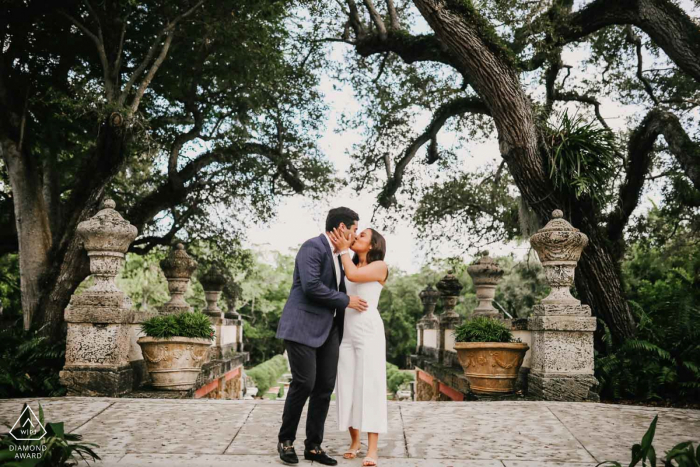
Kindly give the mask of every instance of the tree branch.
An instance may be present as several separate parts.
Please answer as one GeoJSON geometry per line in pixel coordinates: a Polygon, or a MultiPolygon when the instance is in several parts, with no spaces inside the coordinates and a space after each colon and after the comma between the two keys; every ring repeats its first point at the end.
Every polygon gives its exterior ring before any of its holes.
{"type": "Polygon", "coordinates": [[[440,106],[435,112],[432,120],[423,133],[416,138],[408,147],[397,163],[392,175],[387,181],[383,189],[378,198],[378,202],[382,207],[387,208],[393,203],[395,194],[401,185],[403,175],[408,165],[415,156],[418,150],[429,141],[435,138],[437,134],[449,118],[467,113],[477,113],[487,115],[491,115],[485,103],[478,98],[470,97],[463,97],[448,102],[440,106]]]}
{"type": "MultiPolygon", "coordinates": [[[[89,38],[93,41],[97,49],[103,71],[103,76],[105,88],[106,99],[111,102],[114,99],[115,95],[114,83],[111,81],[113,76],[111,67],[108,60],[104,43],[104,40],[98,18],[96,16],[96,20],[98,24],[98,31],[99,37],[89,30],[88,28],[75,18],[64,11],[59,10],[59,13],[71,22],[89,38]]],[[[95,14],[88,2],[89,9],[95,16],[95,14]]]]}
{"type": "Polygon", "coordinates": [[[369,13],[371,19],[377,28],[380,40],[385,40],[387,36],[387,30],[381,16],[376,9],[372,1],[373,0],[363,0],[366,7],[369,13]]]}
{"type": "Polygon", "coordinates": [[[635,34],[631,26],[628,25],[625,29],[627,43],[634,45],[636,49],[637,61],[637,67],[636,76],[643,84],[645,90],[656,106],[660,103],[655,96],[651,84],[648,79],[644,77],[643,72],[642,42],[640,37],[635,34]]]}
{"type": "MultiPolygon", "coordinates": [[[[119,97],[119,104],[123,106],[129,93],[133,87],[136,81],[145,70],[155,55],[164,36],[166,36],[166,40],[161,49],[160,57],[163,57],[160,62],[156,61],[149,71],[151,78],[147,80],[149,84],[150,81],[167,54],[167,48],[172,40],[172,33],[179,22],[190,15],[200,6],[204,3],[204,0],[199,0],[195,5],[178,16],[168,23],[156,36],[144,59],[134,71],[126,84],[119,97]]],[[[145,77],[135,98],[137,110],[138,104],[145,90],[143,83],[147,81],[145,77]],[[144,91],[140,92],[142,87],[144,91]]],[[[132,103],[132,109],[135,105],[132,103]]]]}
{"type": "Polygon", "coordinates": [[[393,0],[387,0],[387,7],[390,19],[390,27],[392,30],[396,30],[400,29],[400,25],[397,12],[394,4],[393,0]]]}

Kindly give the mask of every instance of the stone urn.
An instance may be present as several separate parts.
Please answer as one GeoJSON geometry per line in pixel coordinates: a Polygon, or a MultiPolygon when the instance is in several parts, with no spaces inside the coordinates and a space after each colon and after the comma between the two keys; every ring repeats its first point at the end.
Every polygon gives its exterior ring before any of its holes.
{"type": "Polygon", "coordinates": [[[577,306],[581,303],[571,295],[570,288],[574,282],[575,268],[584,248],[588,243],[588,237],[573,226],[563,218],[563,212],[557,209],[552,212],[552,218],[546,226],[533,235],[530,239],[530,243],[535,250],[543,266],[547,282],[551,288],[550,294],[540,302],[544,305],[552,305],[577,306]]]}
{"type": "Polygon", "coordinates": [[[476,295],[479,303],[472,313],[476,316],[481,315],[496,318],[500,317],[500,313],[493,307],[493,302],[497,286],[504,274],[504,270],[499,267],[493,258],[490,257],[488,251],[483,251],[479,259],[467,268],[468,273],[472,279],[476,289],[476,295]]]}
{"type": "Polygon", "coordinates": [[[200,338],[172,337],[168,338],[159,338],[144,336],[137,340],[140,347],[150,375],[153,387],[162,390],[188,390],[193,387],[201,371],[201,367],[206,360],[211,344],[210,339],[200,338]]]}
{"type": "Polygon", "coordinates": [[[455,346],[460,364],[469,383],[471,391],[476,394],[493,395],[515,393],[519,371],[526,353],[530,349],[526,343],[472,342],[456,342],[455,346]]]}

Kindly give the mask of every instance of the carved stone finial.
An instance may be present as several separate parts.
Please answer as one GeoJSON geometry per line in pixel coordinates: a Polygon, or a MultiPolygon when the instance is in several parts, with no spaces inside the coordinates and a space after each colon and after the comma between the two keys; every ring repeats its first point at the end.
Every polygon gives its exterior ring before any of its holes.
{"type": "Polygon", "coordinates": [[[188,255],[182,243],[178,243],[173,249],[167,257],[159,263],[168,282],[168,289],[171,295],[171,300],[162,306],[161,311],[165,313],[175,313],[185,311],[191,311],[190,307],[184,299],[184,295],[187,289],[191,277],[197,266],[197,262],[188,255]]]}
{"type": "Polygon", "coordinates": [[[570,289],[574,281],[575,268],[583,250],[588,243],[588,237],[573,226],[563,218],[563,211],[556,209],[552,214],[552,218],[546,226],[533,235],[530,239],[530,243],[535,250],[544,268],[547,281],[551,288],[550,295],[541,301],[545,304],[579,305],[580,301],[571,296],[570,289]]]}
{"type": "Polygon", "coordinates": [[[501,280],[505,270],[500,268],[493,258],[488,255],[488,251],[483,251],[480,258],[474,263],[468,267],[467,272],[471,277],[476,289],[476,295],[480,302],[474,311],[474,315],[479,315],[491,317],[500,317],[499,312],[494,308],[492,304],[495,294],[496,287],[501,280]]]}
{"type": "Polygon", "coordinates": [[[424,307],[424,316],[419,321],[419,323],[437,323],[438,320],[434,313],[437,302],[440,296],[440,292],[434,288],[430,283],[429,285],[418,294],[424,307]]]}
{"type": "Polygon", "coordinates": [[[440,292],[445,310],[440,318],[457,318],[460,316],[454,311],[460,291],[464,288],[462,285],[454,274],[454,271],[450,270],[436,285],[436,287],[440,292]]]}
{"type": "Polygon", "coordinates": [[[123,295],[116,286],[114,279],[121,268],[125,254],[130,244],[137,237],[137,228],[127,221],[115,210],[116,204],[113,200],[107,199],[102,202],[101,209],[92,217],[78,224],[77,233],[87,251],[90,262],[90,272],[95,281],[94,285],[84,292],[89,295],[110,293],[123,295]]]}
{"type": "Polygon", "coordinates": [[[219,308],[218,303],[219,298],[227,280],[222,271],[217,266],[211,266],[203,276],[199,280],[204,290],[207,303],[207,307],[204,312],[209,315],[216,317],[222,317],[222,310],[219,308]]]}

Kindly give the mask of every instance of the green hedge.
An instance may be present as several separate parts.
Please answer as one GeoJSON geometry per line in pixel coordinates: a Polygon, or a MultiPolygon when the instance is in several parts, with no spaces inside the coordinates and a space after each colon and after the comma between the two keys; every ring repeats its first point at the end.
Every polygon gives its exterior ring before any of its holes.
{"type": "Polygon", "coordinates": [[[416,378],[413,373],[405,371],[401,371],[397,366],[387,362],[386,364],[387,386],[388,390],[394,395],[401,387],[403,385],[408,382],[412,381],[416,378]]]}
{"type": "Polygon", "coordinates": [[[277,382],[281,375],[288,371],[287,360],[283,355],[276,355],[276,356],[246,371],[247,376],[252,378],[258,390],[258,396],[263,397],[270,387],[274,386],[277,382]]]}

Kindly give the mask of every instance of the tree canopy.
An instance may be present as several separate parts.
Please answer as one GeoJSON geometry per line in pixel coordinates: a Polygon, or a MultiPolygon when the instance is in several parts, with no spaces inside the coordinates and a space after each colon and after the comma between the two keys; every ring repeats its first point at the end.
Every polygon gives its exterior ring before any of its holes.
{"type": "Polygon", "coordinates": [[[210,241],[231,254],[247,222],[269,220],[280,197],[301,193],[314,197],[334,185],[333,169],[315,145],[327,111],[317,91],[318,76],[312,71],[322,64],[322,57],[312,56],[299,40],[291,3],[283,1],[214,2],[202,0],[164,1],[5,1],[0,8],[0,149],[4,163],[0,171],[1,254],[19,252],[25,325],[49,323],[55,333],[69,296],[87,274],[87,259],[76,240],[76,225],[94,213],[104,195],[116,199],[119,211],[140,230],[130,250],[144,254],[159,245],[168,245],[177,239],[210,241]]]}
{"type": "Polygon", "coordinates": [[[583,299],[607,323],[616,340],[635,334],[635,319],[626,302],[620,267],[630,225],[643,225],[644,213],[638,209],[648,193],[675,215],[674,222],[698,231],[700,190],[700,128],[697,123],[700,104],[700,34],[697,5],[666,0],[593,1],[576,4],[570,1],[485,1],[455,0],[371,1],[338,0],[331,8],[324,2],[310,2],[315,24],[308,30],[309,42],[336,48],[343,43],[345,56],[331,65],[337,77],[350,85],[363,106],[346,120],[366,136],[354,150],[353,177],[358,188],[375,190],[378,207],[389,218],[411,214],[425,239],[458,242],[476,249],[487,243],[529,235],[558,208],[592,240],[580,261],[575,283],[583,299]],[[467,144],[497,139],[501,159],[494,164],[466,170],[457,152],[467,144]],[[415,132],[416,116],[432,115],[423,131],[415,132]]]}

